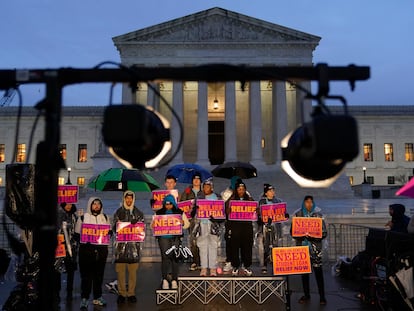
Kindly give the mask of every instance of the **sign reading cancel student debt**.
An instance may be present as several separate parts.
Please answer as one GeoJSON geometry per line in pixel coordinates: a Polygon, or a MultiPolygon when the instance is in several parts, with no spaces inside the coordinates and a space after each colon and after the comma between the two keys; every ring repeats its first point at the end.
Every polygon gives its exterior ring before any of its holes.
{"type": "Polygon", "coordinates": [[[287,206],[286,202],[280,202],[282,203],[277,203],[267,204],[261,205],[261,214],[263,223],[267,223],[269,218],[271,218],[273,223],[282,222],[289,220],[285,217],[286,213],[286,206],[287,206]]]}
{"type": "Polygon", "coordinates": [[[248,221],[256,221],[257,219],[257,214],[256,210],[258,205],[258,202],[254,201],[232,200],[229,203],[229,220],[248,221]]]}
{"type": "Polygon", "coordinates": [[[152,193],[152,198],[154,201],[153,205],[152,203],[152,208],[154,211],[158,210],[162,208],[162,203],[164,198],[169,194],[173,195],[176,201],[178,201],[178,190],[174,189],[175,190],[153,190],[152,193]]]}
{"type": "Polygon", "coordinates": [[[181,215],[177,214],[170,214],[166,215],[154,215],[153,218],[153,230],[154,236],[175,235],[182,235],[182,219],[181,215]]]}
{"type": "Polygon", "coordinates": [[[300,237],[309,236],[315,238],[322,238],[322,218],[316,217],[293,217],[292,220],[292,237],[300,237]]]}
{"type": "Polygon", "coordinates": [[[110,229],[110,225],[108,224],[93,224],[83,223],[81,227],[81,237],[80,242],[83,243],[88,243],[100,245],[109,245],[110,239],[109,233],[110,229]]]}
{"type": "Polygon", "coordinates": [[[119,242],[144,242],[145,236],[145,224],[142,222],[138,222],[134,224],[133,224],[129,222],[118,222],[116,228],[116,241],[119,242]]]}
{"type": "Polygon", "coordinates": [[[278,247],[272,248],[273,268],[273,275],[281,275],[300,274],[311,273],[310,255],[308,246],[298,246],[296,247],[278,247]]]}
{"type": "Polygon", "coordinates": [[[211,217],[211,216],[215,219],[225,219],[224,206],[224,201],[222,200],[214,200],[202,199],[198,199],[197,202],[197,218],[202,219],[207,219],[211,217]]]}

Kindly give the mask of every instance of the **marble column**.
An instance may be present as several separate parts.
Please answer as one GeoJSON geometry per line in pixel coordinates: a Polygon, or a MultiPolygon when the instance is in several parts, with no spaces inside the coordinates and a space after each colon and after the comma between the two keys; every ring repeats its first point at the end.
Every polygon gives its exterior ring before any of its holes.
{"type": "MultiPolygon", "coordinates": [[[[297,120],[297,124],[302,124],[311,120],[312,107],[312,103],[310,99],[305,99],[306,93],[296,88],[296,98],[297,116],[296,114],[297,120]]],[[[297,83],[303,88],[311,92],[311,82],[309,81],[303,81],[297,83]]]]}
{"type": "Polygon", "coordinates": [[[210,165],[210,162],[208,158],[208,101],[208,96],[207,83],[204,81],[198,81],[198,103],[197,126],[197,159],[196,163],[202,166],[210,165]]]}
{"type": "Polygon", "coordinates": [[[288,134],[287,110],[286,89],[286,83],[283,81],[273,81],[272,86],[272,100],[273,114],[273,118],[276,122],[273,123],[274,128],[273,129],[275,145],[274,146],[274,153],[276,156],[276,164],[280,164],[282,156],[280,144],[282,139],[288,134]]]}
{"type": "Polygon", "coordinates": [[[263,159],[262,142],[262,119],[261,98],[260,81],[251,81],[249,85],[249,108],[250,130],[250,153],[251,151],[250,162],[255,166],[263,166],[265,163],[263,159]]]}
{"type": "Polygon", "coordinates": [[[225,147],[225,162],[233,161],[237,161],[237,137],[236,133],[237,129],[236,124],[236,112],[235,89],[235,82],[231,81],[225,83],[225,147]]]}
{"type": "Polygon", "coordinates": [[[156,96],[157,96],[154,91],[153,88],[157,89],[158,89],[157,85],[155,83],[151,83],[151,81],[148,86],[147,93],[147,105],[152,107],[155,109],[157,108],[156,101],[156,96]],[[152,89],[151,86],[153,87],[152,89]]]}
{"type": "MultiPolygon", "coordinates": [[[[172,107],[178,116],[182,123],[183,121],[183,82],[179,81],[173,81],[173,94],[172,107]]],[[[171,152],[175,152],[177,148],[180,139],[180,131],[177,120],[172,116],[170,132],[172,144],[171,152]]],[[[183,163],[183,145],[181,145],[180,149],[173,160],[172,159],[171,164],[183,163]]]]}

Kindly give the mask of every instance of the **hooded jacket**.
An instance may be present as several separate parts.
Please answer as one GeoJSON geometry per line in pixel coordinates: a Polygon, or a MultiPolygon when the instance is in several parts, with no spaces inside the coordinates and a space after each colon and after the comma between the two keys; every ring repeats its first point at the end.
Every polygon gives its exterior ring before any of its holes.
{"type": "Polygon", "coordinates": [[[172,210],[172,214],[180,214],[182,218],[184,223],[183,225],[183,229],[187,229],[189,226],[190,225],[188,219],[183,211],[178,208],[176,201],[173,195],[169,194],[168,195],[164,197],[162,204],[162,208],[157,211],[156,210],[156,215],[163,215],[167,214],[167,210],[165,206],[165,204],[168,200],[168,202],[172,202],[173,206],[172,210]]]}
{"type": "MultiPolygon", "coordinates": [[[[322,218],[322,238],[300,237],[295,237],[297,247],[298,246],[308,246],[310,251],[311,263],[314,267],[319,267],[322,265],[323,253],[323,245],[322,240],[326,238],[327,234],[326,224],[324,222],[322,213],[320,208],[315,205],[315,202],[313,202],[313,205],[310,211],[306,209],[303,200],[302,207],[294,212],[295,217],[315,217],[322,218]]],[[[292,227],[289,231],[292,232],[292,227]]]]}
{"type": "Polygon", "coordinates": [[[410,219],[409,217],[405,215],[405,206],[401,204],[392,204],[388,207],[393,210],[392,217],[392,226],[391,231],[406,233],[408,232],[407,229],[410,219]]]}
{"type": "MultiPolygon", "coordinates": [[[[118,208],[114,215],[113,220],[113,232],[116,232],[116,227],[118,222],[130,222],[134,223],[139,222],[144,222],[144,216],[143,212],[134,205],[135,201],[135,193],[128,190],[124,192],[123,197],[122,206],[118,208]],[[125,197],[128,195],[132,195],[133,198],[131,206],[127,206],[125,202],[125,197]]],[[[116,263],[135,263],[139,262],[140,258],[140,252],[141,246],[139,242],[115,242],[114,247],[114,254],[116,263]]]]}

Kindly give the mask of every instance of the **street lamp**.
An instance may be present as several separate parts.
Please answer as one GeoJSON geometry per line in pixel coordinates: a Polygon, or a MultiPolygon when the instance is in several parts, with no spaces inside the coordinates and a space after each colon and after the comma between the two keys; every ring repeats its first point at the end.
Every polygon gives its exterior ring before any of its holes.
{"type": "Polygon", "coordinates": [[[363,170],[363,184],[367,184],[366,173],[366,169],[368,168],[364,167],[362,168],[363,170]]]}
{"type": "Polygon", "coordinates": [[[70,178],[71,168],[69,167],[68,166],[67,171],[68,175],[66,184],[69,185],[71,185],[72,184],[70,178]]]}

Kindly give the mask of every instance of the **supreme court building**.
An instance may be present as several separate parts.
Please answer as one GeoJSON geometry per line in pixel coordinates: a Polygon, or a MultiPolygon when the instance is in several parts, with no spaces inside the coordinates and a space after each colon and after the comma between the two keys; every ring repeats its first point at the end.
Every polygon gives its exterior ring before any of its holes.
{"type": "MultiPolygon", "coordinates": [[[[295,86],[284,81],[248,81],[243,92],[240,82],[225,82],[207,83],[203,81],[157,81],[154,86],[178,114],[184,124],[184,136],[183,147],[175,159],[175,163],[194,162],[202,165],[223,163],[225,161],[249,161],[254,165],[280,163],[281,155],[279,143],[284,136],[302,122],[302,115],[309,116],[312,103],[303,101],[304,93],[296,90],[295,86]]],[[[126,66],[149,66],[153,67],[190,66],[219,63],[236,65],[265,66],[312,66],[312,54],[319,42],[320,37],[219,8],[213,8],[204,11],[115,37],[113,41],[120,54],[122,64],[126,66]]],[[[134,91],[126,84],[123,89],[123,103],[138,103],[151,105],[171,120],[171,114],[159,97],[144,83],[139,83],[134,91]]],[[[179,138],[178,128],[172,119],[172,134],[173,150],[179,138]]],[[[303,82],[301,86],[310,90],[310,82],[303,82]]]]}

